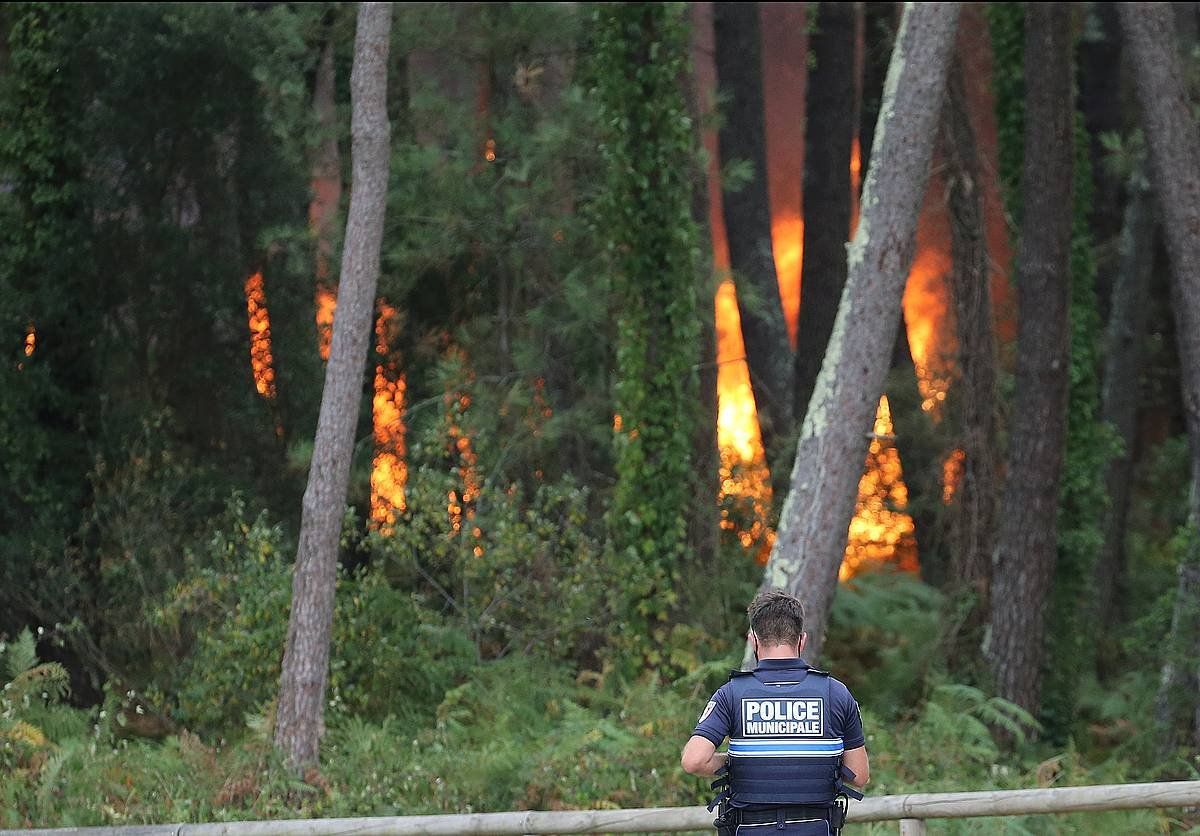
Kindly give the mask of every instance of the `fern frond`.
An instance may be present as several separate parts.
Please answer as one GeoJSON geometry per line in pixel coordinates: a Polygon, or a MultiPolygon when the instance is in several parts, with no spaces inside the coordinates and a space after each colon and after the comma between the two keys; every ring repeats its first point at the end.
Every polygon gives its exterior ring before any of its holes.
{"type": "Polygon", "coordinates": [[[10,680],[14,680],[27,671],[37,665],[36,644],[32,632],[26,627],[21,632],[13,643],[8,646],[6,654],[6,671],[10,680]]]}
{"type": "Polygon", "coordinates": [[[10,699],[20,699],[39,695],[51,702],[60,701],[70,693],[69,674],[60,663],[52,662],[37,664],[35,658],[35,664],[14,677],[8,687],[10,699]]]}

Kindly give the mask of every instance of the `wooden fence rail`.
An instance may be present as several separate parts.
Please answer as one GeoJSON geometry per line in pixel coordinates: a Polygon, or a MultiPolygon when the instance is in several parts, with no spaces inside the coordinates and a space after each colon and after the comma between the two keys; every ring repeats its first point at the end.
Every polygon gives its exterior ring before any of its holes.
{"type": "MultiPolygon", "coordinates": [[[[613,810],[541,811],[390,817],[298,820],[28,830],[0,830],[0,836],[49,836],[53,834],[76,834],[83,836],[298,836],[456,836],[460,834],[491,834],[495,835],[704,831],[711,828],[713,814],[702,807],[613,810]]],[[[924,819],[956,818],[1180,807],[1200,807],[1200,781],[1172,782],[956,793],[927,793],[884,796],[851,803],[848,819],[852,822],[899,821],[902,834],[922,834],[924,819]]]]}

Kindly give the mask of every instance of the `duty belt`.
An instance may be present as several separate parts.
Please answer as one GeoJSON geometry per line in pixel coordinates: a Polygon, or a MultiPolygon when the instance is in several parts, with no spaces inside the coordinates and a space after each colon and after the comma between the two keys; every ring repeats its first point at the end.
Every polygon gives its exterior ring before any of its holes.
{"type": "Polygon", "coordinates": [[[737,819],[737,823],[742,825],[776,823],[781,821],[815,819],[829,820],[832,807],[824,805],[806,805],[802,806],[783,806],[774,808],[753,810],[748,809],[734,808],[733,812],[737,819]]]}

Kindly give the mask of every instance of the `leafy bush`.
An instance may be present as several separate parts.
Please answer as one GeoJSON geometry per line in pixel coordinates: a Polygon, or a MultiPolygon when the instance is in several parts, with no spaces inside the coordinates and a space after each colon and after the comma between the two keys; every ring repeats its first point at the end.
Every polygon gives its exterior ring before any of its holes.
{"type": "Polygon", "coordinates": [[[834,604],[822,667],[827,667],[848,686],[861,705],[891,721],[916,707],[924,695],[924,681],[936,659],[929,649],[936,647],[941,630],[941,594],[911,574],[879,571],[862,574],[840,586],[834,604]]]}
{"type": "MultiPolygon", "coordinates": [[[[232,502],[230,526],[215,535],[209,546],[209,565],[178,586],[156,615],[159,622],[191,637],[193,645],[173,686],[178,702],[178,719],[190,727],[212,733],[241,727],[246,716],[263,711],[276,692],[289,615],[291,588],[291,547],[284,543],[281,528],[268,524],[264,513],[249,523],[239,501],[232,502]]],[[[473,656],[466,639],[421,605],[419,598],[393,588],[377,570],[339,571],[332,643],[328,699],[329,710],[378,719],[393,713],[410,722],[429,716],[473,656]]]]}

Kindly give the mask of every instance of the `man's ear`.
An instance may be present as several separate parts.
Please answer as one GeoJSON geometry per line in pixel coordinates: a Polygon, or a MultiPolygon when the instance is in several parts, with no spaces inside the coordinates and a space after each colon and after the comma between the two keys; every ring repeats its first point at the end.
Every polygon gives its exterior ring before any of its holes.
{"type": "Polygon", "coordinates": [[[798,655],[802,654],[804,649],[807,642],[807,633],[803,632],[800,637],[798,648],[798,655]]]}

